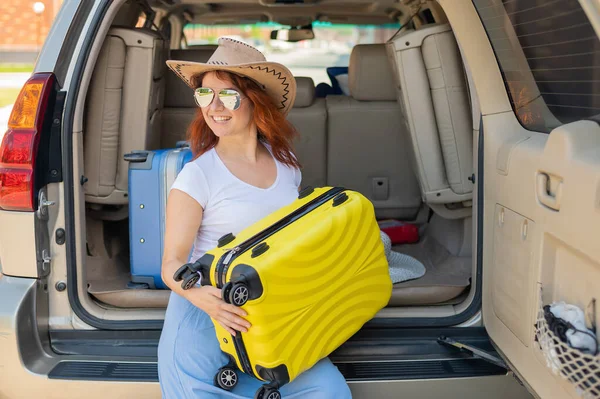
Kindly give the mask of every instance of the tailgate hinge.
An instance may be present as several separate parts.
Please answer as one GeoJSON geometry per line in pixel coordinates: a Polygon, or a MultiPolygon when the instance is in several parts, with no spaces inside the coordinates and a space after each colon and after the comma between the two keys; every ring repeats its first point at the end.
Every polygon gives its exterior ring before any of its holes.
{"type": "Polygon", "coordinates": [[[48,207],[51,206],[56,205],[55,201],[51,201],[47,199],[47,194],[45,189],[41,189],[38,198],[38,208],[36,212],[35,225],[35,235],[38,271],[39,278],[47,276],[50,272],[51,259],[50,242],[48,228],[49,212],[48,207]]]}

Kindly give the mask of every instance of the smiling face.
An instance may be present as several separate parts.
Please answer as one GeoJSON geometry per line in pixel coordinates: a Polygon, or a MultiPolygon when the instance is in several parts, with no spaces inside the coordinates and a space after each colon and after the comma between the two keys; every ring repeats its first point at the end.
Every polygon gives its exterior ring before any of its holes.
{"type": "Polygon", "coordinates": [[[202,83],[202,87],[211,88],[215,94],[211,104],[206,107],[201,108],[204,119],[214,134],[220,138],[228,136],[250,133],[253,121],[252,108],[252,104],[250,101],[239,88],[229,81],[219,79],[215,72],[209,72],[203,78],[202,83]],[[237,91],[241,96],[241,105],[237,110],[233,111],[227,109],[219,98],[218,94],[221,89],[232,89],[237,91]]]}

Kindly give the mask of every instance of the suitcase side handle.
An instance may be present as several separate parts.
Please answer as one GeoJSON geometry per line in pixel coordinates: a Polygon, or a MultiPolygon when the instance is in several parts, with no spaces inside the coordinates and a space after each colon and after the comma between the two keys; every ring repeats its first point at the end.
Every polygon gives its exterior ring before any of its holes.
{"type": "Polygon", "coordinates": [[[333,200],[332,205],[334,207],[336,207],[340,205],[345,202],[349,198],[347,194],[344,192],[342,192],[336,196],[333,200]]]}
{"type": "Polygon", "coordinates": [[[124,160],[128,162],[135,163],[137,163],[146,162],[148,158],[148,152],[144,151],[134,151],[124,155],[124,160]]]}

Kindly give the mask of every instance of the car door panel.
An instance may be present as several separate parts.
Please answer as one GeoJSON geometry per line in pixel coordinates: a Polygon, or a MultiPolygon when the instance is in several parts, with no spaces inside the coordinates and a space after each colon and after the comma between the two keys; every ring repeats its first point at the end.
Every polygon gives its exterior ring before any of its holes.
{"type": "MultiPolygon", "coordinates": [[[[600,44],[591,26],[597,26],[600,16],[586,8],[584,13],[576,0],[545,2],[530,0],[440,0],[471,71],[482,115],[480,166],[476,177],[483,188],[477,196],[483,206],[479,249],[482,254],[482,312],[485,327],[491,339],[512,370],[541,398],[579,398],[575,385],[553,372],[549,360],[563,359],[563,364],[574,366],[575,357],[566,345],[557,356],[546,357],[548,340],[543,339],[545,352],[537,338],[549,337],[543,323],[537,323],[542,306],[557,301],[564,301],[584,309],[600,294],[600,128],[595,122],[585,119],[599,114],[597,75],[600,44]],[[578,51],[585,46],[588,52],[578,51]]],[[[579,355],[579,359],[589,361],[600,369],[598,357],[579,355]]],[[[580,378],[589,382],[592,374],[590,365],[580,378]]],[[[597,319],[599,315],[596,309],[589,319],[597,319]]]]}
{"type": "Polygon", "coordinates": [[[591,302],[600,295],[600,208],[599,204],[600,168],[600,126],[594,121],[578,121],[556,128],[549,134],[527,131],[516,122],[512,113],[483,116],[484,134],[484,214],[483,313],[485,325],[492,339],[512,366],[542,398],[563,397],[579,397],[573,385],[551,371],[536,339],[536,323],[542,306],[557,301],[564,301],[586,310],[591,302]],[[517,133],[527,139],[514,140],[517,133]]]}
{"type": "Polygon", "coordinates": [[[528,337],[531,327],[527,321],[531,317],[530,312],[532,300],[529,288],[533,279],[532,272],[533,244],[536,231],[536,225],[534,221],[500,204],[495,204],[494,225],[494,238],[492,268],[492,301],[494,313],[502,322],[521,342],[525,346],[529,346],[528,337]]]}

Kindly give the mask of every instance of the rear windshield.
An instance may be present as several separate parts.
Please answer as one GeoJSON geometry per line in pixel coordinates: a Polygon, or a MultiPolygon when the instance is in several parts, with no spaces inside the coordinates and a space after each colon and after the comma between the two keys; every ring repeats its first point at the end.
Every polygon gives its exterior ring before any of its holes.
{"type": "Polygon", "coordinates": [[[208,44],[216,44],[218,37],[224,36],[236,39],[252,45],[264,53],[268,61],[279,62],[287,66],[295,76],[306,76],[311,77],[316,85],[322,82],[331,83],[325,68],[332,67],[348,67],[350,55],[353,47],[358,44],[384,43],[400,29],[400,24],[376,25],[348,25],[317,22],[313,24],[314,39],[294,43],[281,40],[270,40],[271,30],[290,28],[279,24],[265,23],[215,26],[209,25],[189,24],[185,26],[184,33],[188,46],[208,44]]]}
{"type": "Polygon", "coordinates": [[[548,132],[560,125],[587,118],[597,118],[600,113],[600,42],[584,11],[577,0],[473,0],[487,33],[497,58],[515,112],[522,125],[529,130],[548,132]]]}

